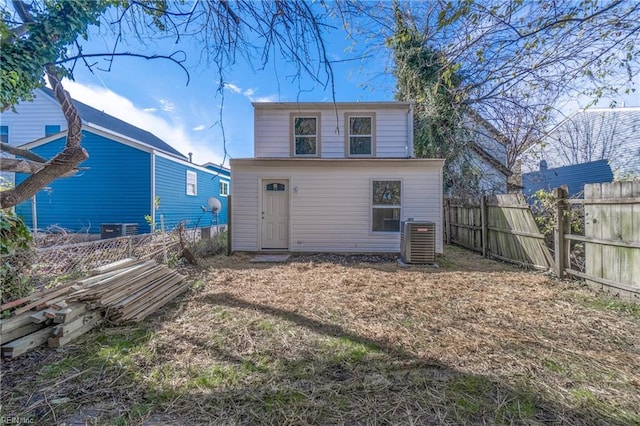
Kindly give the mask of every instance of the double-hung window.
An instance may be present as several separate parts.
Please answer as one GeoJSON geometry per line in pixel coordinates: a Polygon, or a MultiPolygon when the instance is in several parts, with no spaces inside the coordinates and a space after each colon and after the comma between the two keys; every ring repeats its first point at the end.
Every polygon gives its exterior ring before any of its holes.
{"type": "Polygon", "coordinates": [[[345,152],[347,156],[363,156],[367,157],[374,156],[375,152],[375,113],[358,114],[356,113],[345,113],[345,152]]]}
{"type": "Polygon", "coordinates": [[[401,203],[402,199],[402,182],[399,180],[372,180],[371,185],[371,190],[372,226],[371,228],[372,232],[400,232],[401,203]]]}
{"type": "Polygon", "coordinates": [[[193,196],[197,195],[197,173],[192,171],[187,171],[186,174],[186,194],[189,195],[193,196]]]}
{"type": "Polygon", "coordinates": [[[220,180],[219,185],[219,195],[225,197],[229,195],[229,183],[228,181],[220,180]]]}
{"type": "Polygon", "coordinates": [[[292,128],[292,140],[291,147],[293,156],[298,157],[315,157],[320,155],[320,114],[291,114],[292,128]]]}

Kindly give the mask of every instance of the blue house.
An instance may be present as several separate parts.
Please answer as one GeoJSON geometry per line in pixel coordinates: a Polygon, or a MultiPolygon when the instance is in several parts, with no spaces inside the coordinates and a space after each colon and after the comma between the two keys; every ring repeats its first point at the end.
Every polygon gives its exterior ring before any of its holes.
{"type": "Polygon", "coordinates": [[[525,196],[530,197],[537,191],[541,189],[548,191],[552,190],[563,185],[567,185],[570,197],[581,196],[585,184],[594,183],[612,182],[614,178],[611,168],[607,160],[601,160],[585,163],[555,168],[547,168],[547,162],[543,160],[540,163],[540,170],[522,174],[522,178],[523,192],[525,196]]]}
{"type": "MultiPolygon", "coordinates": [[[[42,229],[56,226],[68,231],[100,235],[104,225],[136,224],[138,233],[147,233],[160,228],[161,216],[167,231],[182,222],[187,228],[227,224],[227,200],[229,193],[230,171],[226,168],[209,163],[203,166],[193,164],[188,158],[154,135],[82,103],[73,101],[83,120],[83,146],[89,154],[89,159],[80,165],[81,170],[72,177],[57,179],[37,194],[35,199],[16,206],[16,212],[30,225],[42,229]],[[213,210],[209,206],[220,207],[213,210]]],[[[3,113],[2,124],[15,130],[8,135],[30,137],[32,141],[19,145],[45,158],[50,158],[62,150],[66,139],[66,123],[62,114],[55,116],[59,109],[51,91],[45,88],[37,91],[34,102],[17,105],[16,112],[3,113]],[[39,138],[35,130],[45,130],[39,138]]],[[[29,175],[15,174],[16,183],[23,181],[29,175]]]]}

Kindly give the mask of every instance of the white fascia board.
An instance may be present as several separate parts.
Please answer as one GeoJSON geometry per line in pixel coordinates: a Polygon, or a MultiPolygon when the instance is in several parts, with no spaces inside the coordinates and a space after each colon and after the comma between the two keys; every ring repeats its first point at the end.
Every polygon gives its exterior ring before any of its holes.
{"type": "MultiPolygon", "coordinates": [[[[200,165],[197,165],[186,160],[184,160],[157,150],[152,151],[156,156],[164,158],[170,160],[174,162],[209,174],[213,176],[218,176],[229,177],[220,172],[206,168],[200,165]]],[[[230,170],[228,173],[230,174],[230,170]]]]}

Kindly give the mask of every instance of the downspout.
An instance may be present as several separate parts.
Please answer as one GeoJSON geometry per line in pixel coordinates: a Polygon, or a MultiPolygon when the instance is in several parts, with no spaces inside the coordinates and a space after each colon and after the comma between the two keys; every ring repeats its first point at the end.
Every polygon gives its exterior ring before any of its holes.
{"type": "Polygon", "coordinates": [[[409,107],[408,118],[408,124],[407,153],[409,158],[414,158],[414,106],[412,103],[409,107]]]}
{"type": "Polygon", "coordinates": [[[151,216],[151,233],[155,232],[156,215],[155,206],[156,186],[155,165],[156,155],[156,151],[152,149],[151,156],[151,210],[150,208],[151,216]]]}

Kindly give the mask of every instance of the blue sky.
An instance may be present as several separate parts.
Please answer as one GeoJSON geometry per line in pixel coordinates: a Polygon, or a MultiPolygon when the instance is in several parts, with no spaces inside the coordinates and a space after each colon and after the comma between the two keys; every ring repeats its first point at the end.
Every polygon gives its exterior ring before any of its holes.
{"type": "MultiPolygon", "coordinates": [[[[224,97],[218,91],[220,78],[216,66],[199,63],[200,48],[167,40],[144,46],[134,43],[119,50],[152,54],[169,54],[180,48],[186,52],[186,65],[190,74],[190,83],[182,69],[170,61],[120,57],[114,59],[109,72],[97,70],[93,73],[79,63],[74,71],[75,81],[65,80],[65,86],[73,98],[85,103],[155,134],[184,154],[192,152],[194,162],[200,164],[207,162],[219,164],[224,160],[227,166],[229,158],[253,157],[253,110],[251,101],[331,101],[331,85],[326,87],[303,74],[299,80],[292,79],[295,70],[281,61],[273,60],[262,70],[255,70],[241,58],[226,75],[224,97]],[[224,144],[220,121],[224,126],[224,144]],[[224,109],[221,117],[221,106],[223,101],[224,109]]],[[[364,70],[359,60],[350,61],[355,55],[345,52],[350,43],[342,30],[336,30],[326,36],[329,57],[336,61],[334,66],[336,101],[373,101],[393,99],[394,78],[383,73],[387,60],[386,51],[371,60],[364,70]]],[[[85,45],[84,52],[109,52],[114,39],[93,33],[85,45]]],[[[99,67],[108,68],[106,60],[98,59],[99,67]]]]}

